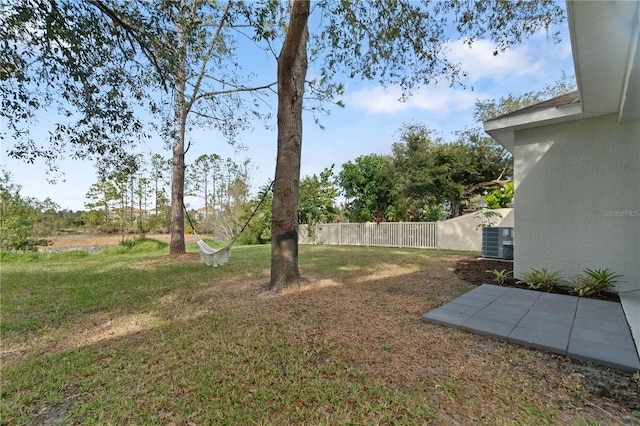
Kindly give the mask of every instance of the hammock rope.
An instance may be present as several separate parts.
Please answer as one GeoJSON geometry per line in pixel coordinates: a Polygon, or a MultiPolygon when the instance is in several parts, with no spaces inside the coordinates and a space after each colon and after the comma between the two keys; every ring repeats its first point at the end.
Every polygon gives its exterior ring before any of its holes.
{"type": "Polygon", "coordinates": [[[215,267],[223,265],[228,261],[231,248],[249,224],[266,198],[267,194],[271,191],[275,181],[272,181],[268,188],[264,192],[259,202],[254,209],[252,213],[241,229],[230,241],[227,245],[219,249],[214,248],[210,246],[199,236],[193,223],[187,211],[186,207],[183,202],[183,209],[187,219],[193,231],[200,253],[201,260],[209,266],[213,266],[215,267]]]}

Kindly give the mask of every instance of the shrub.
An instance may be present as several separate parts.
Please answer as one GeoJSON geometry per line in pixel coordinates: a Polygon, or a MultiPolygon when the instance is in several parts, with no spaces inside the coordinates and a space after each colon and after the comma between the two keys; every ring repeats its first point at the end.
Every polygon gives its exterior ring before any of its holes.
{"type": "Polygon", "coordinates": [[[583,273],[578,275],[574,278],[572,283],[574,288],[572,291],[579,296],[589,296],[614,287],[622,275],[616,274],[609,268],[604,269],[594,269],[596,270],[586,269],[583,273]]]}
{"type": "Polygon", "coordinates": [[[559,272],[551,272],[544,268],[540,270],[531,269],[531,272],[525,273],[520,277],[519,283],[523,283],[530,287],[531,289],[551,292],[556,285],[560,284],[561,280],[559,272]]]}
{"type": "Polygon", "coordinates": [[[56,255],[56,258],[63,259],[79,259],[84,258],[90,256],[90,253],[86,250],[70,250],[65,252],[57,253],[53,253],[51,254],[56,255]]]}
{"type": "Polygon", "coordinates": [[[24,198],[19,194],[20,188],[12,183],[9,174],[5,172],[0,175],[0,224],[0,250],[31,252],[36,252],[39,246],[49,245],[49,241],[44,238],[45,230],[39,229],[36,225],[36,219],[39,213],[37,202],[33,199],[28,198],[24,198]]]}
{"type": "Polygon", "coordinates": [[[0,261],[4,263],[13,263],[36,262],[53,259],[56,260],[70,260],[84,258],[90,255],[86,250],[71,250],[64,252],[46,252],[48,253],[31,251],[25,252],[16,252],[1,250],[0,253],[0,261]]]}
{"type": "Polygon", "coordinates": [[[476,227],[476,229],[480,229],[486,227],[491,227],[495,226],[494,218],[496,220],[502,219],[502,215],[496,212],[488,210],[490,211],[485,211],[479,212],[473,217],[482,221],[476,227]]]}
{"type": "Polygon", "coordinates": [[[21,252],[16,252],[2,249],[0,252],[0,263],[19,262],[29,262],[41,260],[44,254],[35,251],[21,252]]]}
{"type": "Polygon", "coordinates": [[[104,249],[103,252],[111,254],[142,253],[152,252],[164,249],[169,246],[168,244],[151,238],[142,237],[138,237],[134,239],[121,241],[119,245],[117,246],[104,249]]]}
{"type": "Polygon", "coordinates": [[[493,274],[495,280],[498,285],[503,285],[505,281],[507,280],[512,273],[512,271],[503,270],[499,270],[496,269],[492,270],[488,270],[484,271],[493,274]]]}

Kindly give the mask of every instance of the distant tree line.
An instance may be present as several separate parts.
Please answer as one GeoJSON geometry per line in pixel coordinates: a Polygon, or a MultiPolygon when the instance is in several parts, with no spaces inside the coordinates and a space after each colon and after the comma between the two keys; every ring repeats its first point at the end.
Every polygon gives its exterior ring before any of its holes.
{"type": "MultiPolygon", "coordinates": [[[[333,164],[321,172],[301,179],[298,218],[300,224],[329,223],[339,221],[363,222],[370,221],[431,221],[457,216],[475,200],[484,195],[496,206],[508,205],[514,190],[505,192],[513,172],[512,160],[508,152],[477,131],[458,132],[456,141],[447,142],[423,125],[408,124],[399,130],[399,140],[393,144],[391,155],[368,154],[344,164],[336,175],[333,164]]],[[[86,195],[85,211],[74,212],[62,209],[49,199],[41,201],[19,195],[21,188],[13,184],[8,173],[4,174],[0,188],[1,200],[2,249],[31,250],[46,244],[46,237],[64,232],[81,230],[96,233],[144,234],[168,232],[171,218],[171,210],[169,197],[171,160],[156,154],[147,159],[140,155],[131,171],[100,175],[97,182],[91,185],[86,195]]],[[[273,195],[269,193],[270,185],[265,183],[253,197],[250,190],[251,161],[247,159],[240,164],[215,154],[199,156],[188,168],[186,175],[187,195],[200,199],[203,207],[198,209],[189,208],[185,228],[212,235],[217,239],[224,242],[236,235],[256,209],[255,214],[240,239],[240,243],[249,244],[267,243],[271,240],[272,206],[273,195]]]]}
{"type": "MultiPolygon", "coordinates": [[[[169,231],[171,216],[169,193],[172,161],[154,153],[149,159],[139,155],[127,172],[123,171],[99,174],[97,182],[91,185],[86,194],[85,211],[74,211],[63,209],[49,198],[43,201],[21,195],[22,187],[12,182],[10,173],[4,171],[0,177],[0,248],[12,250],[32,250],[47,244],[46,237],[68,232],[111,233],[132,234],[165,233],[169,231]]],[[[204,207],[198,210],[191,208],[189,213],[198,231],[212,235],[222,240],[230,239],[239,229],[244,210],[250,208],[250,160],[238,164],[230,158],[224,159],[214,154],[200,156],[193,164],[188,166],[191,171],[187,178],[187,195],[202,199],[204,207]]]]}
{"type": "MultiPolygon", "coordinates": [[[[154,153],[148,160],[141,156],[136,159],[135,173],[112,173],[100,177],[98,181],[92,185],[86,195],[88,202],[84,204],[88,209],[87,224],[89,228],[101,232],[145,233],[152,232],[169,233],[171,216],[170,193],[172,161],[154,153]]],[[[197,157],[193,164],[188,164],[185,179],[185,196],[195,197],[203,207],[197,210],[191,209],[190,218],[199,232],[212,234],[221,239],[229,239],[234,235],[242,210],[248,205],[250,193],[250,171],[251,163],[248,159],[239,164],[230,158],[225,159],[215,153],[197,157]]]]}
{"type": "MultiPolygon", "coordinates": [[[[333,164],[321,172],[301,179],[298,218],[300,224],[329,223],[339,221],[412,221],[439,220],[447,215],[456,216],[476,197],[489,189],[496,190],[512,176],[512,161],[506,151],[477,132],[461,132],[455,142],[446,143],[426,127],[413,124],[401,128],[399,141],[393,144],[392,155],[369,154],[344,164],[336,175],[333,164]]],[[[139,156],[130,173],[112,173],[100,176],[87,192],[86,210],[75,212],[62,209],[49,199],[42,201],[20,195],[20,187],[12,183],[9,173],[4,174],[0,188],[2,238],[1,249],[30,250],[46,244],[46,237],[65,232],[119,233],[124,234],[168,233],[171,217],[171,210],[169,197],[171,160],[154,153],[149,159],[139,156]]],[[[253,212],[257,211],[241,237],[240,242],[246,244],[268,243],[271,238],[272,194],[263,195],[271,187],[267,182],[252,196],[250,187],[251,161],[247,159],[239,164],[229,158],[225,159],[216,154],[199,156],[188,168],[186,175],[187,195],[201,200],[199,209],[187,208],[186,229],[208,234],[221,241],[227,241],[237,234],[253,212]]]]}
{"type": "Polygon", "coordinates": [[[65,228],[81,226],[82,222],[81,213],[68,210],[61,210],[60,206],[48,198],[42,201],[29,197],[20,196],[21,187],[13,183],[9,172],[3,171],[0,175],[0,249],[28,251],[35,250],[40,246],[47,244],[46,237],[65,228]]]}

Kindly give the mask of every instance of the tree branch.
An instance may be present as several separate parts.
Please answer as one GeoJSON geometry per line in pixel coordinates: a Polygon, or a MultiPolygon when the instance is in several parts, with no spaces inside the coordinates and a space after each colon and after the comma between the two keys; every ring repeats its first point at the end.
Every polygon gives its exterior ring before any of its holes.
{"type": "Polygon", "coordinates": [[[137,29],[133,27],[122,19],[115,11],[106,5],[100,0],[83,0],[87,3],[95,7],[106,16],[112,20],[112,22],[123,29],[128,37],[132,37],[135,41],[134,44],[129,38],[129,41],[135,49],[135,43],[140,47],[143,53],[152,64],[159,76],[165,91],[168,92],[167,79],[159,64],[157,59],[152,49],[148,46],[146,42],[142,40],[137,29]]]}
{"type": "MultiPolygon", "coordinates": [[[[465,192],[470,193],[472,193],[479,189],[491,187],[504,185],[506,183],[510,181],[510,179],[502,179],[498,178],[493,180],[472,185],[465,188],[465,192]]],[[[499,177],[502,177],[502,173],[501,176],[499,177]]]]}
{"type": "Polygon", "coordinates": [[[193,105],[200,97],[198,94],[202,81],[205,77],[207,64],[218,41],[233,2],[229,1],[226,7],[207,51],[202,61],[202,65],[196,81],[193,87],[193,94],[187,105],[187,110],[190,110],[193,105]]]}
{"type": "Polygon", "coordinates": [[[277,85],[277,81],[269,84],[261,86],[251,87],[239,87],[231,89],[211,92],[207,92],[194,96],[192,104],[201,99],[214,97],[220,95],[235,93],[245,92],[249,92],[267,89],[277,85]]]}

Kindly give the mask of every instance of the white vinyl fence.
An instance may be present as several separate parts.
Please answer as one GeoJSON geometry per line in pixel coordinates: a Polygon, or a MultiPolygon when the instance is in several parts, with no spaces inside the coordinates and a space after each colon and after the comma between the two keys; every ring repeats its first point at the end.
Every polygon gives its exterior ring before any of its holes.
{"type": "MultiPolygon", "coordinates": [[[[299,225],[299,244],[310,244],[349,245],[442,249],[481,251],[482,245],[482,236],[481,227],[488,224],[481,214],[490,211],[485,209],[480,212],[475,212],[444,221],[411,223],[403,222],[361,223],[338,223],[313,225],[310,237],[307,225],[299,225]]],[[[497,226],[514,227],[513,209],[494,209],[490,226],[497,226]]]]}
{"type": "Polygon", "coordinates": [[[299,225],[299,243],[304,244],[353,245],[360,246],[374,246],[420,248],[427,248],[434,249],[438,248],[438,230],[437,223],[433,222],[410,223],[404,222],[386,222],[384,223],[343,223],[321,224],[313,225],[311,237],[307,225],[299,225]]]}

